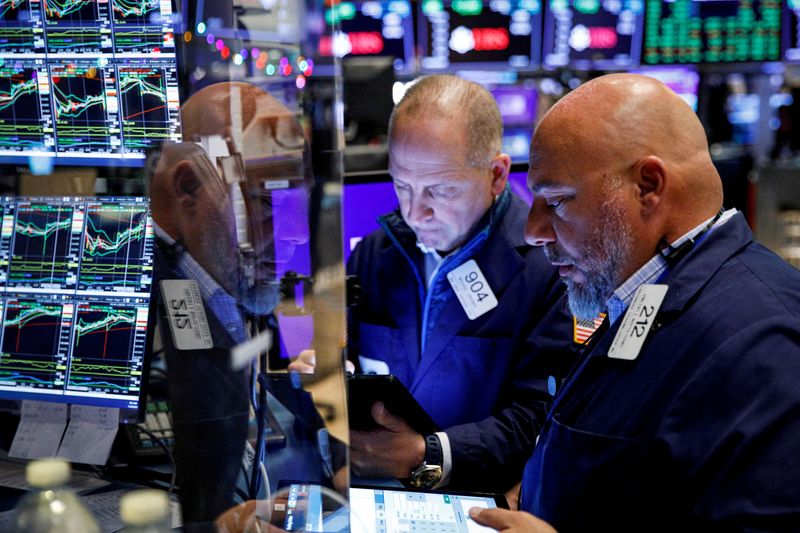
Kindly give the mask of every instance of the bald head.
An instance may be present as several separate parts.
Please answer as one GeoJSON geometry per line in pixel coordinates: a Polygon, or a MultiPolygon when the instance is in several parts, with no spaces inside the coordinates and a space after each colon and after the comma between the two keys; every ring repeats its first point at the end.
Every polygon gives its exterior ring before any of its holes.
{"type": "Polygon", "coordinates": [[[193,94],[181,107],[181,117],[184,140],[194,141],[200,136],[219,135],[225,132],[246,130],[256,116],[283,117],[292,117],[291,112],[279,101],[261,89],[251,84],[239,82],[223,82],[208,86],[193,94]]]}
{"type": "Polygon", "coordinates": [[[693,219],[719,210],[722,203],[722,191],[720,178],[711,160],[704,130],[693,110],[668,87],[653,78],[632,74],[612,74],[594,79],[582,85],[559,101],[544,117],[535,133],[531,148],[531,162],[534,166],[540,158],[547,157],[548,148],[555,145],[571,153],[573,157],[592,161],[597,165],[631,165],[648,157],[658,158],[669,173],[664,207],[683,218],[693,219]]]}
{"type": "Polygon", "coordinates": [[[606,301],[620,285],[654,256],[719,212],[722,202],[721,183],[710,157],[703,129],[691,109],[674,93],[655,79],[629,74],[614,74],[592,80],[566,96],[546,114],[534,134],[531,146],[529,182],[535,196],[526,227],[526,238],[532,244],[543,246],[548,259],[557,266],[567,285],[569,305],[574,315],[589,320],[605,309],[606,301]]]}
{"type": "Polygon", "coordinates": [[[502,119],[495,101],[491,94],[479,84],[451,75],[431,75],[422,78],[412,85],[392,112],[389,124],[389,137],[390,149],[393,138],[400,129],[417,127],[430,121],[448,129],[450,137],[464,146],[465,163],[472,168],[486,168],[494,156],[500,153],[502,145],[502,119]]]}

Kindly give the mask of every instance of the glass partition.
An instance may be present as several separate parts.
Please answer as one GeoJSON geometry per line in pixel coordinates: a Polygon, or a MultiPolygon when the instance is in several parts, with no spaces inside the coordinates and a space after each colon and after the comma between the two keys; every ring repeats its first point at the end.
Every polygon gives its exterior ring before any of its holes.
{"type": "Polygon", "coordinates": [[[325,21],[325,3],[315,0],[95,0],[60,2],[11,2],[0,15],[0,127],[0,275],[3,355],[13,354],[0,360],[0,415],[18,416],[30,400],[62,404],[65,425],[73,405],[119,409],[120,432],[106,467],[167,465],[172,454],[184,531],[266,531],[270,522],[290,531],[349,531],[346,405],[343,360],[345,337],[345,282],[341,225],[342,159],[342,110],[338,58],[332,57],[318,73],[313,60],[322,42],[330,42],[337,24],[325,21]],[[287,363],[304,351],[316,362],[314,374],[288,373],[287,363]]]}

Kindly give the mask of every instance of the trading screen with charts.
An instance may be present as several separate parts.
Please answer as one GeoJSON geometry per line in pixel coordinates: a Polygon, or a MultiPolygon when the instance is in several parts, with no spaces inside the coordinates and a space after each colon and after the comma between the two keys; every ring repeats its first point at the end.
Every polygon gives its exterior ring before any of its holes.
{"type": "Polygon", "coordinates": [[[32,399],[135,409],[139,407],[147,346],[154,247],[153,228],[147,199],[140,197],[113,198],[45,197],[1,197],[2,221],[0,239],[0,398],[32,399]]]}
{"type": "Polygon", "coordinates": [[[145,150],[154,143],[180,140],[178,79],[171,0],[0,0],[0,163],[25,163],[30,157],[47,156],[62,164],[133,166],[143,166],[145,150]]]}

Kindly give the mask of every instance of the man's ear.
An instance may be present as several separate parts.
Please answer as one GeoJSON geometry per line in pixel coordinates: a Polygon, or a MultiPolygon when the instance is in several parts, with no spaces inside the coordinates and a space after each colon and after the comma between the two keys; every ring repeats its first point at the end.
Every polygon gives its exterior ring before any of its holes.
{"type": "Polygon", "coordinates": [[[643,214],[652,214],[660,204],[663,199],[664,192],[668,178],[666,165],[660,158],[651,155],[639,160],[634,167],[634,177],[638,192],[638,198],[643,214]]]}
{"type": "Polygon", "coordinates": [[[184,160],[176,165],[173,178],[173,192],[178,205],[184,208],[194,208],[198,199],[202,182],[195,166],[189,160],[184,160]]]}
{"type": "Polygon", "coordinates": [[[506,186],[511,164],[511,159],[508,154],[500,153],[494,157],[491,164],[492,178],[492,192],[494,195],[498,195],[502,193],[506,186]]]}

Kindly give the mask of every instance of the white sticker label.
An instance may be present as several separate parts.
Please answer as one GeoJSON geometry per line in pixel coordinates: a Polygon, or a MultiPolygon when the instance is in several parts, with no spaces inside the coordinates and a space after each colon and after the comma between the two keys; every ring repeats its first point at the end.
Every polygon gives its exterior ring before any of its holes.
{"type": "Polygon", "coordinates": [[[169,323],[175,347],[179,350],[187,350],[208,349],[213,346],[212,338],[205,313],[198,285],[195,280],[161,280],[160,285],[169,318],[169,323]]]}
{"type": "Polygon", "coordinates": [[[497,306],[498,302],[475,260],[469,260],[446,275],[465,312],[471,321],[476,319],[497,306]]]}
{"type": "Polygon", "coordinates": [[[631,360],[636,359],[651,328],[668,289],[668,285],[642,285],[637,289],[630,306],[623,318],[622,323],[609,350],[608,357],[616,359],[631,360]]]}

